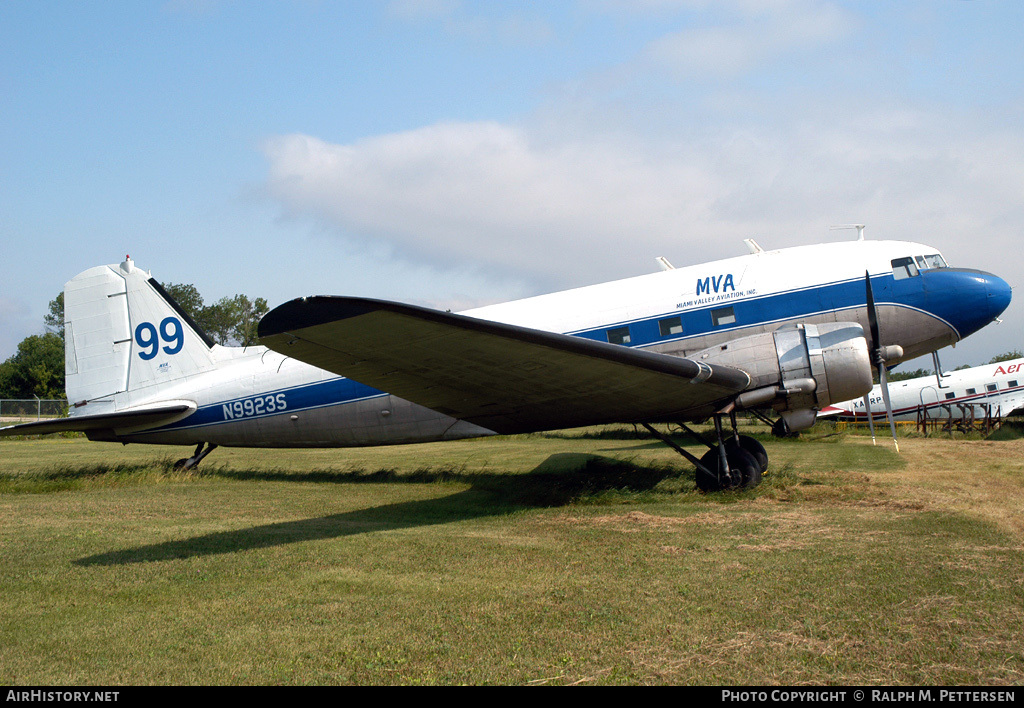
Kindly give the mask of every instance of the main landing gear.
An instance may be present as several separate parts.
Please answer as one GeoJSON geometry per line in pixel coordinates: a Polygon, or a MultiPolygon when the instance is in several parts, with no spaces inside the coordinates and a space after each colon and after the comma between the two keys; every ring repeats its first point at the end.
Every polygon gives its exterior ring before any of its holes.
{"type": "Polygon", "coordinates": [[[683,424],[677,424],[692,437],[708,446],[709,450],[699,459],[694,456],[648,424],[642,424],[649,432],[693,463],[696,468],[696,485],[701,491],[708,492],[735,489],[750,489],[758,486],[768,466],[768,456],[763,446],[757,440],[737,432],[735,412],[729,412],[732,434],[723,434],[722,414],[713,415],[718,443],[714,445],[706,442],[704,438],[683,424]]]}
{"type": "Polygon", "coordinates": [[[193,455],[188,458],[183,458],[177,461],[174,466],[175,469],[188,470],[197,467],[202,460],[211,452],[219,446],[215,444],[209,444],[201,441],[197,446],[193,455]],[[207,448],[204,450],[204,445],[207,448]]]}

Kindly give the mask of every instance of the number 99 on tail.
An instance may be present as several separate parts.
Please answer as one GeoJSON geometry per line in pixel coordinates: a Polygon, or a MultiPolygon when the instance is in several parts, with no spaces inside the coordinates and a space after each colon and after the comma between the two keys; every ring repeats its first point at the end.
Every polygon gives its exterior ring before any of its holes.
{"type": "Polygon", "coordinates": [[[160,343],[164,343],[163,350],[165,354],[172,355],[176,354],[182,349],[184,342],[184,332],[180,321],[175,317],[167,317],[160,322],[159,329],[150,322],[142,322],[135,328],[135,342],[140,348],[139,354],[140,358],[147,361],[155,358],[161,348],[160,343]]]}

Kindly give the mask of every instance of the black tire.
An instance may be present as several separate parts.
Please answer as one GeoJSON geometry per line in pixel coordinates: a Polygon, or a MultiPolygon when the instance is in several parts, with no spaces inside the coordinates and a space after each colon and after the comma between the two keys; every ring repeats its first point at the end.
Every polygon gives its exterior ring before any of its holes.
{"type": "Polygon", "coordinates": [[[744,448],[732,446],[727,446],[726,452],[731,474],[734,480],[732,488],[750,489],[756,487],[761,483],[762,473],[761,466],[756,457],[744,448]]]}
{"type": "MultiPolygon", "coordinates": [[[[754,457],[758,464],[762,475],[767,471],[769,462],[767,453],[763,445],[758,441],[751,437],[743,435],[738,435],[738,446],[749,453],[754,457]]],[[[737,446],[737,440],[733,438],[728,442],[732,446],[737,446]]]]}
{"type": "MultiPolygon", "coordinates": [[[[704,492],[720,491],[725,489],[754,488],[760,484],[762,475],[760,463],[751,453],[744,449],[734,445],[726,447],[726,454],[729,467],[731,480],[723,483],[717,476],[711,477],[697,468],[696,478],[697,488],[704,492]]],[[[701,464],[710,471],[717,472],[720,464],[719,449],[715,446],[701,458],[701,464]]]]}
{"type": "Polygon", "coordinates": [[[698,489],[703,492],[713,492],[722,490],[722,486],[719,481],[717,472],[720,464],[718,448],[713,446],[701,459],[701,465],[712,473],[709,475],[702,471],[699,466],[696,470],[696,484],[698,489]]]}
{"type": "Polygon", "coordinates": [[[734,448],[729,453],[730,466],[732,470],[739,470],[741,475],[742,481],[739,487],[745,489],[753,489],[760,485],[762,480],[763,470],[761,463],[753,454],[747,450],[742,448],[734,448]]]}

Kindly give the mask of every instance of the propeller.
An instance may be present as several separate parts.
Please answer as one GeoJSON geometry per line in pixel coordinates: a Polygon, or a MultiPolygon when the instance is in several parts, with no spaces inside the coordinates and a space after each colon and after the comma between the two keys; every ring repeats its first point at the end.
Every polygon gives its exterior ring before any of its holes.
{"type": "MultiPolygon", "coordinates": [[[[869,274],[866,270],[865,275],[867,310],[871,340],[869,350],[872,361],[879,373],[879,379],[887,416],[895,448],[899,450],[888,387],[887,372],[885,364],[886,358],[890,358],[902,356],[902,348],[895,345],[886,347],[882,347],[877,313],[869,274]]],[[[874,445],[875,437],[869,399],[870,393],[864,399],[874,445]]]]}

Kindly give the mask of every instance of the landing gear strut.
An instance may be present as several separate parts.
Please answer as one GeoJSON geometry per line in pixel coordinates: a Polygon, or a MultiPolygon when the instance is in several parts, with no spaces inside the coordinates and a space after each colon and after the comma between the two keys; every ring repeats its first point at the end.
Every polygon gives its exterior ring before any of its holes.
{"type": "Polygon", "coordinates": [[[734,489],[749,489],[758,486],[768,466],[768,456],[763,446],[751,437],[739,434],[737,430],[735,412],[729,412],[732,434],[724,435],[722,424],[722,414],[713,415],[718,445],[710,445],[702,437],[682,423],[677,424],[692,437],[708,446],[708,452],[698,459],[648,424],[643,424],[648,431],[692,462],[696,468],[696,483],[699,490],[706,492],[734,489]]]}
{"type": "Polygon", "coordinates": [[[197,467],[202,460],[211,452],[218,447],[216,444],[208,444],[201,441],[197,446],[193,455],[188,458],[183,458],[177,461],[174,466],[175,469],[188,470],[197,467]],[[204,444],[207,448],[204,450],[204,444]]]}

